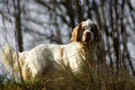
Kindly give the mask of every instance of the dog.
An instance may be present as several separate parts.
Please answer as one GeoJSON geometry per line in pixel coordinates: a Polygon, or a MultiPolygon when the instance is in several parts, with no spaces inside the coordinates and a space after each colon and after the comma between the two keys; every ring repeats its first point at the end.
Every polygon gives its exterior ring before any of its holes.
{"type": "Polygon", "coordinates": [[[70,67],[74,73],[80,70],[81,62],[83,59],[84,61],[88,58],[85,57],[88,56],[91,58],[94,58],[94,56],[96,49],[97,45],[100,44],[102,35],[101,36],[101,31],[99,30],[97,26],[92,20],[88,19],[89,20],[83,21],[74,28],[72,34],[71,41],[72,42],[66,45],[48,44],[42,44],[36,47],[29,51],[20,52],[16,53],[14,49],[10,46],[8,45],[4,47],[3,47],[1,55],[2,55],[2,62],[8,72],[10,72],[10,75],[13,76],[14,74],[15,78],[21,79],[21,76],[19,71],[21,69],[22,72],[21,73],[24,80],[29,80],[38,76],[45,72],[46,72],[47,68],[48,67],[50,62],[57,68],[61,68],[59,66],[65,65],[66,66],[70,66],[70,67]],[[19,66],[18,64],[19,61],[19,66]],[[20,69],[19,68],[20,66],[20,69]]]}

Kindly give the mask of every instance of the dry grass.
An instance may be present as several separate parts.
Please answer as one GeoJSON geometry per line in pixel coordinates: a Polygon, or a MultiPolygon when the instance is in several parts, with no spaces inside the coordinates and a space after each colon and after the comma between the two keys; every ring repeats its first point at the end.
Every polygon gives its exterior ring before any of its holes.
{"type": "Polygon", "coordinates": [[[111,67],[105,64],[101,64],[93,63],[94,64],[86,63],[86,62],[80,67],[82,67],[80,72],[76,73],[73,73],[69,67],[66,67],[62,70],[57,70],[53,68],[46,74],[46,76],[38,78],[35,79],[30,81],[26,81],[23,83],[20,82],[4,81],[3,80],[4,77],[1,77],[0,88],[0,89],[16,90],[14,89],[20,90],[24,89],[45,90],[135,90],[135,81],[130,75],[128,70],[127,70],[123,67],[119,70],[119,74],[117,75],[116,71],[112,69],[111,68],[111,67]]]}

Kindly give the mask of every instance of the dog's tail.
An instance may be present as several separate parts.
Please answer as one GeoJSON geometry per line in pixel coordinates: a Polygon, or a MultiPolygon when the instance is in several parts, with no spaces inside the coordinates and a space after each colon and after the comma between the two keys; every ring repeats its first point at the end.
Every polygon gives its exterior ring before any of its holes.
{"type": "Polygon", "coordinates": [[[3,47],[1,52],[2,62],[5,67],[8,67],[13,68],[15,63],[16,57],[16,52],[15,51],[11,46],[7,45],[3,47]]]}

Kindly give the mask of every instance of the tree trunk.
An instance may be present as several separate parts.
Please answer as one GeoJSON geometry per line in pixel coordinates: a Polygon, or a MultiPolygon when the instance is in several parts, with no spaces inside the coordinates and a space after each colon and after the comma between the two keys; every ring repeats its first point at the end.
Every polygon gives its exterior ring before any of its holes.
{"type": "Polygon", "coordinates": [[[17,32],[17,39],[19,51],[22,52],[23,50],[23,40],[21,26],[21,11],[20,4],[20,0],[17,0],[16,4],[15,1],[16,0],[12,0],[14,1],[14,7],[15,13],[14,11],[15,15],[15,28],[17,32]]]}

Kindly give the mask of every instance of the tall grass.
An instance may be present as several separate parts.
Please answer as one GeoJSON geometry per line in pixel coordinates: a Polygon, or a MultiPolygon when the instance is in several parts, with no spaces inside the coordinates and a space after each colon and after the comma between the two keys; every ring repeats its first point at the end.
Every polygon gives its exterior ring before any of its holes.
{"type": "Polygon", "coordinates": [[[131,77],[130,73],[125,67],[121,67],[121,69],[119,69],[119,74],[117,74],[115,68],[113,69],[108,65],[107,65],[104,63],[96,63],[95,60],[92,64],[86,61],[81,65],[80,72],[73,73],[70,67],[66,66],[62,69],[59,70],[55,68],[51,68],[45,76],[39,78],[39,77],[29,81],[25,81],[24,83],[18,82],[13,82],[9,80],[10,81],[4,81],[3,77],[0,78],[0,89],[12,89],[12,90],[16,89],[20,90],[24,89],[28,89],[41,90],[39,89],[48,90],[135,90],[135,80],[131,77]]]}

